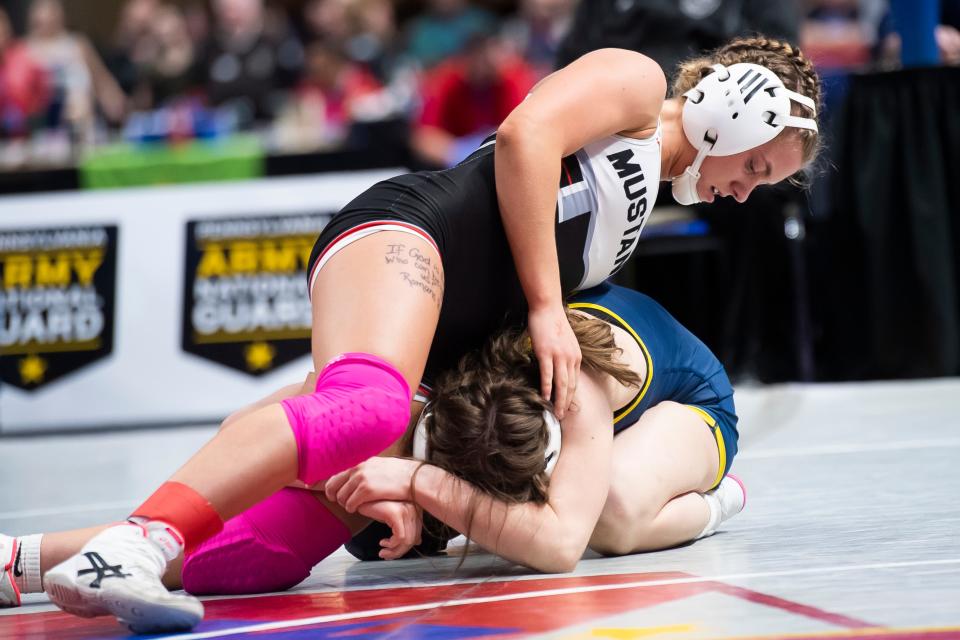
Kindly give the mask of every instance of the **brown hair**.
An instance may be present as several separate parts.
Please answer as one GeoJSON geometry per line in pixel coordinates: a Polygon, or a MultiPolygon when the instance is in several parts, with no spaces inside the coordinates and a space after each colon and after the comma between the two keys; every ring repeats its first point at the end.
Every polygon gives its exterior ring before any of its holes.
{"type": "MultiPolygon", "coordinates": [[[[543,412],[552,409],[552,404],[541,396],[539,368],[527,332],[514,330],[501,333],[490,340],[483,349],[462,358],[457,368],[438,379],[429,408],[430,414],[426,421],[427,449],[431,463],[472,484],[491,497],[513,504],[525,502],[546,503],[548,480],[545,471],[545,451],[549,438],[543,412]]],[[[641,382],[639,375],[616,359],[621,351],[616,345],[610,326],[603,321],[568,311],[568,319],[581,347],[583,369],[609,375],[622,384],[639,386],[641,382]]]]}
{"type": "MultiPolygon", "coordinates": [[[[812,64],[803,54],[800,49],[786,42],[761,36],[746,38],[737,38],[704,56],[687,60],[679,65],[672,91],[674,97],[680,96],[695,85],[713,70],[711,65],[718,63],[727,66],[738,63],[753,63],[763,66],[772,71],[779,77],[787,88],[813,100],[818,115],[821,110],[822,92],[820,79],[812,64]]],[[[820,148],[820,138],[815,131],[804,129],[792,129],[791,134],[800,137],[804,164],[809,165],[815,160],[820,148]]],[[[804,106],[794,103],[791,110],[793,115],[811,116],[804,106]]]]}

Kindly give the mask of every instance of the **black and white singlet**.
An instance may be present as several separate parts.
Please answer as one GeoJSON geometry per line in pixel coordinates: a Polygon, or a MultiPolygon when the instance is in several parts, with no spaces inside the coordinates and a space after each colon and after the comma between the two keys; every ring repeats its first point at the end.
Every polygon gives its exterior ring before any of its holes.
{"type": "Polygon", "coordinates": [[[561,184],[558,194],[556,236],[564,292],[584,289],[596,286],[618,271],[630,257],[656,200],[660,181],[661,133],[659,125],[654,136],[642,140],[615,135],[590,143],[562,161],[561,184]]]}
{"type": "MultiPolygon", "coordinates": [[[[435,243],[444,264],[445,287],[442,308],[427,367],[427,375],[453,365],[464,353],[482,345],[486,338],[507,324],[525,321],[527,307],[500,217],[494,172],[495,136],[491,136],[470,156],[452,169],[405,174],[380,182],[346,205],[326,226],[313,249],[308,275],[312,284],[315,271],[322,267],[321,256],[328,257],[335,241],[341,247],[361,225],[368,232],[376,223],[400,222],[419,231],[435,243]]],[[[615,135],[590,143],[562,160],[561,177],[557,194],[556,237],[563,295],[600,284],[623,266],[632,253],[656,199],[660,179],[661,131],[659,125],[654,135],[644,140],[615,135]]]]}

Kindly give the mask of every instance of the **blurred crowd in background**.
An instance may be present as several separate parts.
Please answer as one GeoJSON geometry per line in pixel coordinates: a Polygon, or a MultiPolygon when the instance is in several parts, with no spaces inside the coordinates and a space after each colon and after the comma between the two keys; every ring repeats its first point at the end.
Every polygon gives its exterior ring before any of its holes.
{"type": "MultiPolygon", "coordinates": [[[[76,0],[25,0],[0,13],[0,169],[70,164],[92,148],[121,141],[140,143],[222,138],[240,133],[256,135],[270,153],[305,153],[344,146],[354,124],[396,119],[408,123],[411,153],[426,166],[449,166],[468,154],[548,72],[590,46],[586,24],[603,0],[579,7],[576,0],[518,0],[514,2],[471,2],[467,0],[429,0],[401,3],[390,0],[311,0],[280,2],[249,0],[127,0],[99,19],[114,25],[111,37],[94,37],[73,26],[70,17],[97,10],[99,3],[76,0]]],[[[886,0],[772,0],[761,4],[779,20],[796,14],[793,25],[742,24],[740,31],[757,30],[797,40],[824,72],[896,67],[898,44],[886,0]]],[[[656,29],[634,45],[646,50],[670,72],[675,59],[700,45],[668,29],[656,29]],[[684,44],[674,55],[656,52],[656,39],[684,44]]],[[[937,40],[943,64],[960,64],[960,2],[944,0],[937,40]]],[[[706,20],[723,5],[723,0],[680,0],[668,9],[706,20]]],[[[652,26],[658,11],[667,11],[659,0],[610,0],[619,11],[649,5],[652,26]]]]}

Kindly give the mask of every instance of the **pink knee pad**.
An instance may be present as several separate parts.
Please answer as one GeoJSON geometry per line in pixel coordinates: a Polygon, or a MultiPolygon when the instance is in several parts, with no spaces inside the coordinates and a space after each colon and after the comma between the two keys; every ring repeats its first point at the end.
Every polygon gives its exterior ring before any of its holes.
{"type": "Polygon", "coordinates": [[[311,568],[350,539],[349,529],[308,491],[287,487],[227,522],[219,534],[209,539],[185,556],[182,573],[183,588],[188,592],[197,595],[260,593],[285,590],[298,584],[309,575],[311,568]]]}
{"type": "Polygon", "coordinates": [[[411,398],[408,384],[398,370],[389,363],[373,355],[362,353],[346,353],[332,360],[318,375],[315,393],[282,400],[282,404],[294,434],[298,448],[298,479],[311,485],[351,467],[383,451],[403,434],[408,424],[411,398]]]}

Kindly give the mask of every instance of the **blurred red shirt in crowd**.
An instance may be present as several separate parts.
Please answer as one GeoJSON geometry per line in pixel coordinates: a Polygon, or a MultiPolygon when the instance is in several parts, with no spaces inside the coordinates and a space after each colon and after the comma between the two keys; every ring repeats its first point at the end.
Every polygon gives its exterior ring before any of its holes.
{"type": "Polygon", "coordinates": [[[526,96],[536,83],[536,74],[533,68],[494,37],[481,37],[471,42],[464,54],[434,67],[424,77],[422,91],[422,109],[415,126],[414,147],[423,159],[439,165],[451,165],[466,156],[482,137],[491,133],[526,96]]]}
{"type": "MultiPolygon", "coordinates": [[[[24,44],[13,39],[12,29],[6,14],[0,9],[0,114],[4,122],[0,124],[0,128],[18,128],[25,125],[13,121],[25,119],[38,114],[47,107],[50,96],[50,86],[47,74],[37,61],[33,58],[24,44]]],[[[23,131],[8,131],[8,133],[22,133],[23,131]]]]}
{"type": "Polygon", "coordinates": [[[313,95],[324,99],[328,119],[338,122],[350,121],[353,115],[352,110],[353,102],[361,98],[380,91],[382,87],[378,80],[362,66],[350,61],[337,49],[327,44],[315,43],[308,47],[306,58],[306,74],[298,89],[300,97],[313,95]]]}
{"type": "Polygon", "coordinates": [[[295,106],[300,115],[312,121],[308,123],[317,142],[327,145],[341,142],[350,126],[361,114],[363,101],[376,95],[383,89],[380,81],[362,66],[347,59],[335,43],[327,41],[317,41],[306,47],[305,66],[305,76],[295,90],[295,106]]]}

